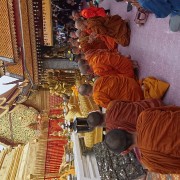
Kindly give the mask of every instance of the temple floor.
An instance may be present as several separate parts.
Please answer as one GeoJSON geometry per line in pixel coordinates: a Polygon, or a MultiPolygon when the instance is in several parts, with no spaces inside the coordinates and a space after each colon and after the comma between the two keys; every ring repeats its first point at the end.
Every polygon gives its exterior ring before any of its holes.
{"type": "Polygon", "coordinates": [[[164,101],[165,103],[170,104],[180,105],[180,96],[179,92],[180,86],[180,79],[178,75],[180,71],[180,32],[174,33],[169,30],[169,17],[162,19],[157,19],[154,14],[150,14],[146,23],[142,26],[138,27],[134,21],[137,10],[134,6],[132,12],[127,12],[127,4],[123,2],[117,2],[114,0],[105,0],[99,5],[106,9],[110,9],[111,15],[115,15],[116,14],[120,15],[124,19],[130,19],[131,35],[131,41],[129,46],[125,47],[119,46],[119,51],[123,54],[127,55],[131,55],[132,59],[138,61],[140,68],[140,78],[150,76],[154,76],[170,83],[170,87],[168,91],[165,96],[164,101]]]}
{"type": "MultiPolygon", "coordinates": [[[[138,61],[140,69],[140,79],[149,76],[154,76],[158,78],[166,81],[170,83],[170,87],[164,98],[164,103],[171,104],[180,105],[180,96],[179,92],[180,86],[180,79],[178,75],[180,71],[180,32],[174,33],[169,30],[169,17],[162,19],[157,19],[154,14],[150,14],[147,21],[145,25],[139,26],[134,22],[137,10],[133,6],[133,10],[127,13],[127,4],[123,2],[117,2],[114,0],[105,0],[99,5],[106,9],[110,9],[111,15],[120,15],[124,19],[130,20],[131,34],[131,41],[129,47],[123,47],[119,45],[118,49],[122,54],[127,55],[131,55],[132,59],[138,61]]],[[[153,173],[148,173],[146,180],[180,180],[180,175],[164,175],[153,173]]]]}

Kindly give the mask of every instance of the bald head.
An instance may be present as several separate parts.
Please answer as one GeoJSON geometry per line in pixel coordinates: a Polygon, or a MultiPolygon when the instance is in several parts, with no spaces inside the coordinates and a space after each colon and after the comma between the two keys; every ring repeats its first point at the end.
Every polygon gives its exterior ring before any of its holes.
{"type": "Polygon", "coordinates": [[[75,31],[76,37],[80,37],[81,32],[82,31],[78,29],[78,30],[75,31]]]}
{"type": "Polygon", "coordinates": [[[74,20],[76,20],[80,18],[80,14],[77,10],[73,10],[72,12],[72,16],[74,20]]]}
{"type": "Polygon", "coordinates": [[[83,84],[79,86],[78,91],[82,96],[91,96],[93,92],[93,87],[89,84],[83,84]]]}
{"type": "Polygon", "coordinates": [[[98,112],[93,112],[89,113],[88,118],[87,116],[87,121],[89,126],[94,128],[95,127],[102,125],[102,124],[104,121],[104,119],[103,114],[97,111],[98,112]]]}
{"type": "Polygon", "coordinates": [[[69,33],[71,34],[69,34],[71,38],[76,39],[77,37],[75,32],[73,31],[71,32],[69,33]]]}
{"type": "MultiPolygon", "coordinates": [[[[79,59],[78,61],[78,65],[79,67],[84,65],[88,65],[88,62],[87,61],[83,59],[79,59]]],[[[80,56],[80,58],[81,58],[81,57],[80,56]]]]}
{"type": "Polygon", "coordinates": [[[109,131],[105,137],[105,141],[104,141],[108,148],[112,151],[119,154],[120,153],[121,153],[129,148],[133,145],[133,135],[124,130],[116,129],[109,131]]]}
{"type": "Polygon", "coordinates": [[[75,28],[76,28],[82,31],[86,29],[86,20],[78,19],[75,21],[75,28]]]}
{"type": "Polygon", "coordinates": [[[82,75],[84,75],[93,74],[93,70],[91,68],[88,64],[83,64],[85,65],[79,66],[79,69],[82,75]]]}

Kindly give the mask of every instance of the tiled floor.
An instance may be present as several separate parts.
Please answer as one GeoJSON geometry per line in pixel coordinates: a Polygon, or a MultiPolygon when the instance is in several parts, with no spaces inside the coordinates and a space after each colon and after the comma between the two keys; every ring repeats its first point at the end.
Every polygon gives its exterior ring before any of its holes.
{"type": "Polygon", "coordinates": [[[172,104],[180,105],[180,33],[174,33],[169,31],[168,24],[169,18],[161,19],[157,19],[152,13],[149,17],[148,20],[144,26],[139,27],[135,24],[134,20],[136,12],[136,7],[130,12],[127,13],[126,10],[127,4],[123,2],[117,2],[114,0],[105,0],[99,5],[107,9],[111,9],[111,15],[118,14],[124,19],[129,19],[131,28],[131,41],[130,46],[126,47],[119,47],[119,51],[123,54],[127,54],[131,55],[132,59],[137,60],[140,66],[140,77],[154,76],[170,83],[170,87],[164,99],[165,103],[172,104]]]}

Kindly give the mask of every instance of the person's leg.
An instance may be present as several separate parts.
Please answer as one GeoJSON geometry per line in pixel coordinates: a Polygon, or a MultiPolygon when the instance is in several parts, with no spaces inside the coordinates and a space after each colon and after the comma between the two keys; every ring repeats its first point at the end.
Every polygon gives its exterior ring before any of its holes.
{"type": "Polygon", "coordinates": [[[110,9],[106,9],[105,12],[106,14],[110,14],[110,9]]]}
{"type": "Polygon", "coordinates": [[[169,27],[171,31],[176,32],[180,31],[180,15],[172,15],[170,18],[169,23],[169,27]]]}
{"type": "Polygon", "coordinates": [[[128,2],[127,8],[127,12],[130,12],[131,11],[133,7],[131,3],[132,2],[128,2]]]}

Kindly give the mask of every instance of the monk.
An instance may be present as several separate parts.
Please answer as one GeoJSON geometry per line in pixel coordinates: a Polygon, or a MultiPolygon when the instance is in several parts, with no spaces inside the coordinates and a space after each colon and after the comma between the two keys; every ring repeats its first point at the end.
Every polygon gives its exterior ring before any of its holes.
{"type": "Polygon", "coordinates": [[[93,69],[88,65],[87,64],[83,65],[78,64],[79,69],[82,75],[94,75],[93,69]]]}
{"type": "Polygon", "coordinates": [[[76,39],[78,38],[75,31],[71,31],[69,35],[71,38],[76,39]]]}
{"type": "Polygon", "coordinates": [[[136,126],[138,117],[140,113],[146,109],[156,107],[164,106],[161,100],[155,99],[147,99],[149,100],[144,100],[133,102],[123,101],[115,100],[110,102],[107,108],[106,113],[107,114],[102,114],[101,112],[95,111],[97,112],[92,112],[88,115],[87,120],[89,126],[93,127],[100,126],[104,125],[106,127],[106,131],[109,131],[115,129],[121,129],[126,130],[129,132],[136,132],[136,126]]]}
{"type": "Polygon", "coordinates": [[[85,36],[84,36],[80,38],[79,37],[81,51],[84,53],[89,50],[92,49],[104,49],[108,50],[108,47],[106,43],[99,38],[95,38],[97,39],[92,42],[89,42],[89,36],[87,35],[85,36]]]}
{"type": "Polygon", "coordinates": [[[80,40],[82,37],[82,39],[86,38],[89,43],[94,43],[98,40],[99,42],[101,39],[101,43],[105,43],[105,44],[109,50],[112,50],[117,49],[118,45],[114,40],[114,39],[108,36],[102,35],[95,33],[93,33],[89,30],[83,30],[82,32],[78,26],[78,23],[76,23],[80,21],[81,22],[80,18],[78,21],[76,21],[75,25],[78,30],[76,34],[78,37],[79,35],[80,40]]]}
{"type": "Polygon", "coordinates": [[[116,129],[111,131],[106,135],[105,142],[108,147],[113,151],[117,153],[121,153],[128,149],[130,150],[133,146],[137,146],[140,151],[140,157],[142,162],[150,171],[163,174],[180,174],[180,107],[172,106],[167,106],[165,107],[157,107],[148,109],[144,111],[139,115],[136,128],[137,130],[137,134],[132,133],[124,130],[120,130],[116,129]]]}
{"type": "Polygon", "coordinates": [[[99,76],[110,75],[116,74],[120,74],[126,77],[134,78],[135,77],[134,75],[133,64],[129,57],[124,56],[119,53],[120,52],[114,51],[108,51],[104,49],[94,49],[85,52],[85,58],[88,62],[89,66],[93,69],[94,73],[95,74],[99,76]]]}
{"type": "Polygon", "coordinates": [[[81,19],[81,14],[78,12],[80,11],[74,10],[72,12],[72,18],[74,21],[79,19],[80,17],[81,19]]]}
{"type": "Polygon", "coordinates": [[[85,20],[80,19],[75,22],[76,29],[77,28],[81,30],[87,30],[95,33],[101,35],[110,37],[114,39],[116,43],[120,44],[123,46],[128,46],[130,42],[130,32],[131,34],[130,28],[128,24],[128,22],[124,21],[120,16],[116,15],[112,16],[102,17],[96,17],[85,20]]]}
{"type": "Polygon", "coordinates": [[[132,101],[136,101],[144,99],[142,90],[138,83],[133,79],[132,78],[124,77],[120,75],[113,75],[109,76],[103,76],[96,79],[93,87],[89,84],[81,84],[78,90],[80,94],[86,96],[90,96],[92,95],[96,104],[102,107],[107,108],[108,104],[113,100],[132,101]]]}
{"type": "Polygon", "coordinates": [[[73,54],[77,54],[75,55],[81,54],[91,49],[106,49],[107,51],[107,46],[103,43],[102,43],[101,39],[100,41],[98,40],[93,43],[88,43],[87,41],[85,42],[79,41],[81,42],[74,43],[73,41],[71,42],[73,46],[72,49],[73,54]]]}

